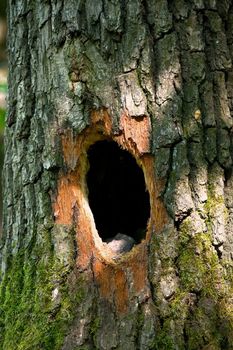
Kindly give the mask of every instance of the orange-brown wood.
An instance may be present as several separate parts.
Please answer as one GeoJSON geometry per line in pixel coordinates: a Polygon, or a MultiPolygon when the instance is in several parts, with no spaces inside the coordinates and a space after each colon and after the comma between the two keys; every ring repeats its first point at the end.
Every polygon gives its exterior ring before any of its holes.
{"type": "Polygon", "coordinates": [[[132,151],[141,155],[144,153],[150,153],[150,145],[151,125],[150,120],[148,116],[142,116],[136,119],[131,117],[125,112],[121,115],[120,122],[120,128],[122,131],[122,140],[120,141],[127,149],[132,151]]]}
{"type": "Polygon", "coordinates": [[[96,128],[104,131],[106,135],[111,135],[112,127],[112,120],[107,110],[108,109],[102,109],[98,110],[93,110],[91,113],[91,117],[92,125],[95,125],[96,128]]]}
{"type": "Polygon", "coordinates": [[[78,190],[76,186],[73,181],[73,176],[70,174],[61,177],[58,182],[57,195],[56,200],[53,206],[55,221],[58,224],[70,224],[72,223],[73,211],[73,207],[74,207],[77,200],[78,194],[78,190]]]}
{"type": "Polygon", "coordinates": [[[167,214],[159,195],[163,185],[155,178],[154,165],[155,159],[150,153],[150,141],[151,127],[149,117],[143,116],[137,119],[131,118],[127,113],[123,113],[120,119],[120,131],[118,135],[112,135],[112,121],[107,109],[91,111],[91,125],[76,137],[71,131],[67,131],[62,138],[63,155],[66,166],[64,171],[60,173],[55,201],[53,205],[54,215],[56,224],[71,224],[75,227],[78,251],[77,258],[77,267],[82,270],[89,268],[93,269],[93,274],[100,296],[115,306],[118,313],[126,313],[131,299],[136,297],[150,298],[150,291],[147,276],[148,271],[147,246],[152,233],[159,232],[167,220],[167,214]],[[114,140],[123,148],[127,150],[135,157],[137,162],[143,169],[147,189],[150,195],[151,215],[149,220],[146,238],[131,251],[118,260],[113,259],[114,254],[100,238],[96,229],[94,219],[88,201],[88,192],[85,178],[88,170],[87,152],[90,145],[105,138],[114,140]]]}
{"type": "Polygon", "coordinates": [[[126,271],[119,268],[115,271],[114,280],[115,300],[116,310],[117,308],[118,313],[123,313],[127,312],[129,299],[128,287],[129,281],[128,283],[127,277],[125,272],[126,271]]]}

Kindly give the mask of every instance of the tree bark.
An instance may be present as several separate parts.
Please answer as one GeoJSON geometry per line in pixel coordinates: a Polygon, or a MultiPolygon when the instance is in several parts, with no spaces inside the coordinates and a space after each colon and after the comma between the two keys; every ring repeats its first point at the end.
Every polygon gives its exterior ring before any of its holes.
{"type": "Polygon", "coordinates": [[[5,141],[4,196],[4,232],[1,239],[0,348],[5,350],[20,349],[104,350],[165,349],[233,349],[232,261],[233,257],[233,189],[232,156],[233,94],[233,7],[231,1],[137,0],[95,0],[17,1],[9,0],[8,13],[9,89],[7,125],[5,141]],[[112,140],[134,157],[142,169],[150,199],[150,215],[145,238],[129,252],[115,259],[111,251],[98,235],[93,214],[89,206],[86,179],[88,168],[88,148],[100,140],[112,140]]]}

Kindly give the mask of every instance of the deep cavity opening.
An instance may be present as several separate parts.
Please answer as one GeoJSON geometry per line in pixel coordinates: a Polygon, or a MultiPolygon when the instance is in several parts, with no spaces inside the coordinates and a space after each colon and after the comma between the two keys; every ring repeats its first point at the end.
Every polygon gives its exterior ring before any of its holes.
{"type": "Polygon", "coordinates": [[[120,148],[116,142],[106,140],[97,142],[91,146],[88,151],[88,158],[90,166],[87,176],[88,195],[89,203],[91,209],[94,217],[96,227],[102,240],[107,242],[119,233],[132,237],[137,245],[144,237],[145,239],[147,224],[150,214],[150,208],[149,195],[146,189],[145,181],[143,172],[132,155],[128,152],[120,148]]]}

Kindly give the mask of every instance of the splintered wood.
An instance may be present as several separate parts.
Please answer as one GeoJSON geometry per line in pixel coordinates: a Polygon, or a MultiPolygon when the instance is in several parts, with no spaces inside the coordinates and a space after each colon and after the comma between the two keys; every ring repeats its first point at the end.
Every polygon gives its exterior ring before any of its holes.
{"type": "Polygon", "coordinates": [[[131,118],[127,113],[123,113],[121,117],[120,122],[120,127],[123,133],[119,137],[119,142],[123,145],[125,144],[126,149],[131,150],[131,152],[136,152],[140,155],[150,152],[150,138],[151,130],[150,119],[144,115],[137,118],[131,118]]]}
{"type": "Polygon", "coordinates": [[[75,137],[70,130],[62,138],[63,157],[65,162],[65,170],[60,175],[53,207],[56,224],[74,225],[78,250],[76,263],[78,269],[84,271],[88,268],[92,270],[97,287],[102,298],[115,305],[117,312],[126,314],[131,297],[145,299],[150,298],[150,290],[147,277],[148,273],[147,246],[150,237],[162,228],[167,219],[166,211],[159,197],[161,185],[155,178],[154,167],[154,159],[150,152],[150,141],[151,127],[149,117],[145,116],[131,118],[125,110],[120,119],[120,128],[118,134],[113,134],[111,118],[106,108],[91,112],[91,125],[81,134],[75,137]],[[98,141],[107,139],[115,141],[118,145],[132,154],[143,170],[147,189],[149,193],[151,210],[145,239],[128,253],[116,259],[113,252],[100,238],[97,231],[93,215],[88,202],[88,191],[86,183],[86,176],[89,166],[87,156],[88,147],[98,141]]]}

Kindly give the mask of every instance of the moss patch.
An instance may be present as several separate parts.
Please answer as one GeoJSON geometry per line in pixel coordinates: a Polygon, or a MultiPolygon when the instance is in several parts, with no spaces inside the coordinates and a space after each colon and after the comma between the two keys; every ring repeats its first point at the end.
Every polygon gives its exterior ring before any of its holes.
{"type": "Polygon", "coordinates": [[[72,266],[67,267],[61,264],[58,259],[54,256],[52,246],[48,244],[46,249],[42,247],[36,246],[28,257],[25,251],[20,251],[12,260],[4,279],[1,284],[0,295],[0,348],[4,350],[10,350],[15,349],[20,350],[41,349],[52,350],[61,349],[65,334],[75,315],[76,310],[82,299],[82,289],[81,280],[77,291],[70,291],[67,279],[71,270],[72,266]]]}
{"type": "Polygon", "coordinates": [[[3,133],[5,125],[5,119],[6,113],[5,109],[0,108],[0,133],[3,133]]]}
{"type": "Polygon", "coordinates": [[[197,234],[193,237],[190,240],[187,244],[181,251],[178,262],[181,280],[185,290],[197,292],[201,291],[204,293],[213,297],[216,295],[216,289],[219,282],[221,282],[221,267],[218,260],[217,254],[212,245],[210,235],[207,233],[200,233],[202,234],[197,234]]]}

